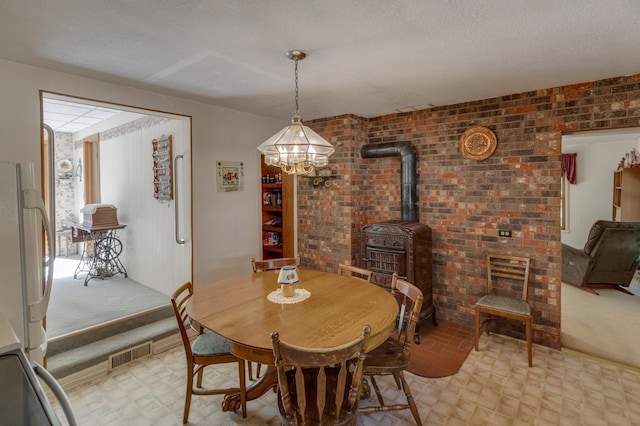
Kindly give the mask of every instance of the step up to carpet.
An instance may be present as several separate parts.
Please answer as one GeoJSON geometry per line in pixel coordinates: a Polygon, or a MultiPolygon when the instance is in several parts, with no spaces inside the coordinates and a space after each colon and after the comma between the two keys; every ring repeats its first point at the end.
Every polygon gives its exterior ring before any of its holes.
{"type": "Polygon", "coordinates": [[[170,318],[175,322],[175,317],[171,305],[165,305],[138,313],[112,320],[102,324],[89,327],[49,339],[47,353],[49,358],[75,348],[81,347],[139,327],[165,319],[170,318]]]}
{"type": "Polygon", "coordinates": [[[58,379],[108,360],[111,355],[116,354],[124,350],[149,341],[156,341],[178,333],[177,323],[175,317],[170,317],[127,330],[127,331],[94,341],[85,345],[76,347],[47,357],[47,369],[58,379]]]}

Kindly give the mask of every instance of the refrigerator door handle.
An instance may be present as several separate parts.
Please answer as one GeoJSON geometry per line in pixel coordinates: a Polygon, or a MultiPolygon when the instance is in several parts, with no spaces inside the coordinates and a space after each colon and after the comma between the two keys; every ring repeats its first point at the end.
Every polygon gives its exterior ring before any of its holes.
{"type": "Polygon", "coordinates": [[[31,188],[23,190],[23,208],[28,209],[35,209],[39,211],[44,225],[48,247],[49,258],[47,264],[46,285],[43,296],[33,303],[29,303],[29,315],[31,321],[39,321],[43,319],[46,313],[49,303],[53,278],[53,268],[55,256],[55,242],[50,225],[42,199],[37,190],[31,188]]]}
{"type": "Polygon", "coordinates": [[[67,419],[69,426],[77,426],[77,420],[76,420],[69,400],[61,386],[50,372],[34,361],[32,364],[34,371],[47,386],[58,400],[63,411],[67,419]]]}

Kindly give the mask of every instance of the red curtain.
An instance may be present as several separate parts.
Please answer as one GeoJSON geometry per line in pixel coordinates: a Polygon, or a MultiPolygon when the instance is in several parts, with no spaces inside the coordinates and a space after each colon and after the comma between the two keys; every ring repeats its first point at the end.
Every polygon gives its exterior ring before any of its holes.
{"type": "Polygon", "coordinates": [[[570,184],[577,184],[576,171],[576,161],[577,153],[562,153],[562,172],[567,178],[570,184]]]}

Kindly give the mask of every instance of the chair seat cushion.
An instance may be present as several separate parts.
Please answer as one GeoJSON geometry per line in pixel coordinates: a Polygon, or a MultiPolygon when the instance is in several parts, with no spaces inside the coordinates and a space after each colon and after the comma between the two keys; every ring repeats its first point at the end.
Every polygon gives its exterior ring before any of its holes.
{"type": "Polygon", "coordinates": [[[530,306],[525,301],[518,299],[495,295],[485,295],[477,301],[476,305],[482,307],[490,308],[523,315],[530,315],[531,313],[530,306]]]}
{"type": "Polygon", "coordinates": [[[409,357],[405,354],[403,346],[396,340],[392,338],[385,340],[385,342],[373,350],[367,353],[364,363],[364,369],[370,371],[378,370],[383,371],[402,370],[407,368],[409,363],[409,357]]]}
{"type": "Polygon", "coordinates": [[[199,356],[219,355],[230,354],[230,344],[229,340],[211,331],[205,331],[204,333],[199,335],[192,343],[192,351],[194,355],[199,356]]]}

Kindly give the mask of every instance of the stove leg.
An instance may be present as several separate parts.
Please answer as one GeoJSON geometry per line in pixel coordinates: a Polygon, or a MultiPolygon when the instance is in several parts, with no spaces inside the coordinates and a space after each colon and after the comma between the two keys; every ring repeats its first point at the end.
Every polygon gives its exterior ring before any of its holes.
{"type": "Polygon", "coordinates": [[[434,326],[438,326],[436,318],[436,314],[435,307],[432,305],[425,310],[421,312],[420,317],[415,329],[414,338],[414,344],[420,344],[420,335],[419,337],[421,325],[424,320],[430,317],[434,326]]]}

